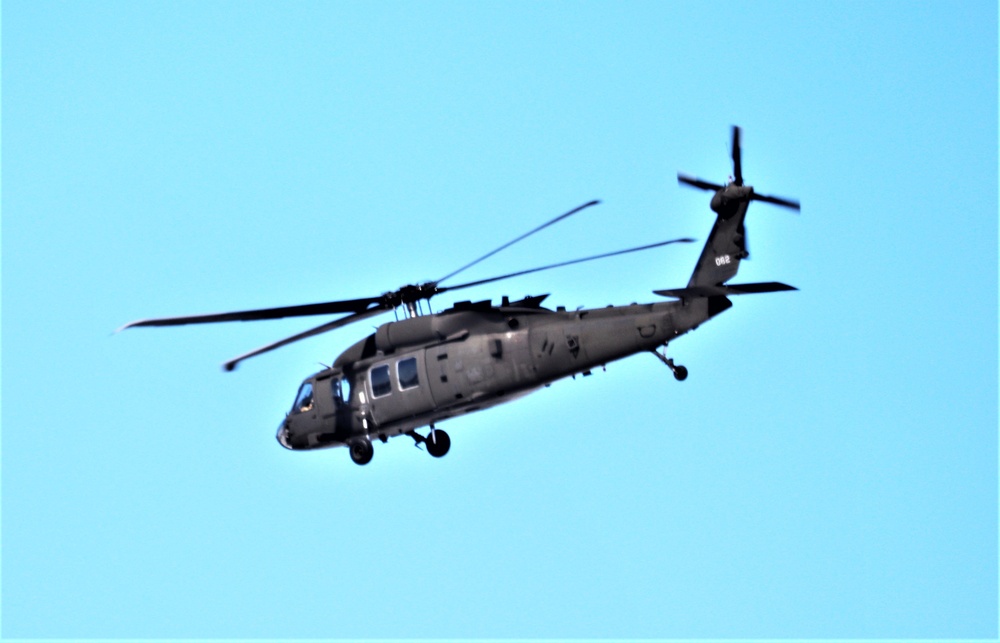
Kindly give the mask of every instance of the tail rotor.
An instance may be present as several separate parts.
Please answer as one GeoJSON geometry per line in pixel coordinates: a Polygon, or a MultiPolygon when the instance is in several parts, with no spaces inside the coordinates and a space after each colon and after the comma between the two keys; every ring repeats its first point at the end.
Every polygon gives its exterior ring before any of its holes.
{"type": "Polygon", "coordinates": [[[745,186],[742,171],[741,146],[741,129],[736,126],[732,126],[732,134],[731,155],[733,163],[733,179],[730,183],[723,185],[678,173],[678,182],[698,189],[716,192],[716,196],[713,200],[713,210],[719,212],[721,207],[728,203],[740,200],[765,202],[791,209],[797,212],[800,211],[800,203],[796,200],[756,193],[752,186],[745,186]],[[731,186],[738,188],[746,188],[745,191],[728,190],[731,186]]]}
{"type": "Polygon", "coordinates": [[[689,287],[719,287],[737,274],[740,261],[749,257],[749,248],[744,220],[750,201],[760,201],[798,211],[801,205],[795,200],[756,193],[753,187],[745,184],[742,169],[741,132],[739,127],[733,126],[731,141],[732,179],[724,185],[678,173],[678,182],[695,188],[714,192],[711,202],[711,209],[717,214],[717,218],[698,263],[690,280],[689,287]]]}

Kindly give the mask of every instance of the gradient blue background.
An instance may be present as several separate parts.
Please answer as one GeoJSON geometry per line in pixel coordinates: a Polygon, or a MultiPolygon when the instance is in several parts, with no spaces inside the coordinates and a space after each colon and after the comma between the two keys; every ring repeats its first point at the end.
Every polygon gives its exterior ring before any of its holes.
{"type": "MultiPolygon", "coordinates": [[[[997,633],[997,218],[997,6],[995,2],[629,2],[274,2],[8,2],[3,3],[2,378],[2,636],[7,637],[995,637],[997,633]],[[707,194],[676,185],[677,170],[724,182],[732,123],[744,127],[744,175],[759,191],[802,199],[801,217],[766,204],[753,204],[747,221],[752,256],[738,281],[786,281],[802,291],[740,298],[732,310],[672,344],[671,353],[692,372],[681,384],[653,356],[637,356],[491,411],[448,422],[453,451],[437,462],[403,439],[380,445],[370,466],[354,467],[344,450],[291,454],[273,436],[301,380],[391,315],[288,347],[222,374],[221,361],[324,321],[318,319],[112,332],[127,320],[368,296],[444,274],[545,220],[595,197],[604,202],[463,274],[471,279],[679,236],[706,237],[712,223],[707,194]]],[[[551,293],[549,305],[590,306],[656,300],[651,290],[685,285],[700,243],[527,277],[435,299],[436,310],[455,300],[551,293]]]]}

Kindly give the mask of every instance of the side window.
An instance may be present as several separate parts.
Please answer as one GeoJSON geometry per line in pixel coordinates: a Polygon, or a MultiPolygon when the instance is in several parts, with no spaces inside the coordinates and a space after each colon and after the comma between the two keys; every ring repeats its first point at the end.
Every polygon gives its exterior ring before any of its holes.
{"type": "Polygon", "coordinates": [[[391,392],[391,386],[389,365],[381,365],[372,368],[369,375],[373,397],[379,397],[387,395],[391,392]]]}
{"type": "Polygon", "coordinates": [[[313,407],[313,388],[311,382],[306,382],[301,386],[292,410],[293,413],[301,413],[310,411],[313,407]]]}
{"type": "Polygon", "coordinates": [[[400,389],[403,390],[413,388],[418,386],[419,382],[417,370],[417,359],[413,357],[401,360],[397,364],[397,373],[400,389]]]}

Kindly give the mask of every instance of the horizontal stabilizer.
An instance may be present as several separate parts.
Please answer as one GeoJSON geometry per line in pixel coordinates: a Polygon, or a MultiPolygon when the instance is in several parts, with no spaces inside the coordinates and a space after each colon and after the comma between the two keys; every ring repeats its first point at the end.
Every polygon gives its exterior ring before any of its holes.
{"type": "Polygon", "coordinates": [[[653,293],[663,296],[687,299],[691,298],[750,294],[786,291],[794,291],[798,288],[777,282],[762,282],[764,283],[732,284],[713,286],[694,286],[685,288],[662,290],[657,290],[653,293]]]}

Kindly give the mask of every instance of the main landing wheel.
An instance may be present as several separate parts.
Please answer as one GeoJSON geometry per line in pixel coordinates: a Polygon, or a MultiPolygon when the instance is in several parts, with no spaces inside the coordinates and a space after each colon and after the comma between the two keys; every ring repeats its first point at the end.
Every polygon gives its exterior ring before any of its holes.
{"type": "Polygon", "coordinates": [[[432,430],[425,440],[426,449],[431,456],[438,458],[443,456],[449,451],[450,445],[450,438],[446,432],[442,430],[432,430]]]}
{"type": "Polygon", "coordinates": [[[673,359],[667,357],[656,350],[652,350],[651,352],[670,369],[677,381],[684,381],[688,375],[688,371],[683,365],[676,365],[673,359]]]}
{"type": "Polygon", "coordinates": [[[352,441],[349,446],[350,457],[357,465],[364,465],[370,462],[373,456],[373,447],[370,441],[366,437],[352,441]]]}

